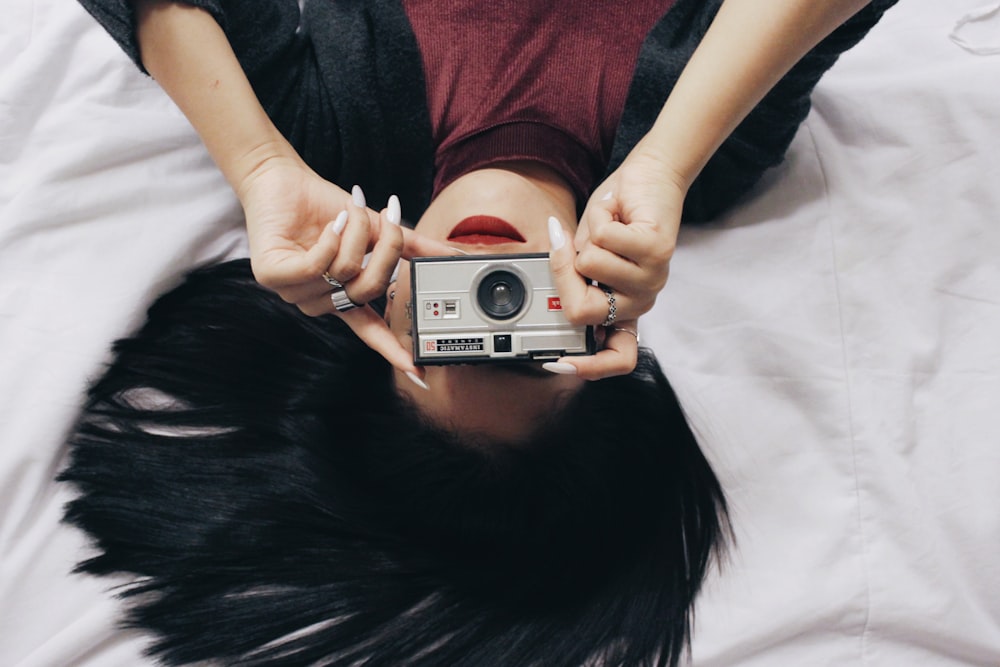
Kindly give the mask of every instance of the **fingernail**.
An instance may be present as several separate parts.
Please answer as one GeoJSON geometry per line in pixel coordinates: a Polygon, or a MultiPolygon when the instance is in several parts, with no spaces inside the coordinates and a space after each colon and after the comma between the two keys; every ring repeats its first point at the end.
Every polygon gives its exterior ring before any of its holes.
{"type": "Polygon", "coordinates": [[[399,200],[396,195],[391,195],[388,201],[387,212],[386,216],[388,221],[392,224],[399,225],[401,220],[401,209],[399,200]]]}
{"type": "Polygon", "coordinates": [[[333,222],[333,229],[338,235],[342,232],[346,225],[348,220],[348,213],[345,209],[345,211],[341,211],[333,222]]]}
{"type": "Polygon", "coordinates": [[[560,223],[555,217],[551,216],[548,219],[548,228],[550,239],[551,248],[553,251],[561,249],[565,244],[566,240],[564,232],[560,223]]]}
{"type": "Polygon", "coordinates": [[[355,205],[363,209],[366,205],[366,200],[363,191],[359,185],[354,185],[352,189],[352,198],[355,205]]]}
{"type": "Polygon", "coordinates": [[[461,255],[469,255],[472,254],[463,249],[452,246],[447,246],[457,253],[461,255]]]}
{"type": "Polygon", "coordinates": [[[613,191],[609,191],[604,194],[601,198],[601,201],[607,201],[613,198],[613,191]]]}
{"type": "Polygon", "coordinates": [[[553,373],[567,375],[576,375],[578,371],[576,367],[570,364],[561,362],[547,362],[542,364],[542,368],[553,373]]]}
{"type": "Polygon", "coordinates": [[[429,390],[429,386],[418,376],[412,372],[406,372],[405,375],[416,385],[421,388],[425,390],[429,390]]]}

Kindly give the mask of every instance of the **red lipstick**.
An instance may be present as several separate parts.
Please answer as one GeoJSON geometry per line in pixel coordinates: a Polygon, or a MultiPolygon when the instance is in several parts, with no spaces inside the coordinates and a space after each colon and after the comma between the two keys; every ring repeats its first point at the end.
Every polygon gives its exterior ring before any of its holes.
{"type": "Polygon", "coordinates": [[[448,236],[448,240],[463,244],[478,245],[490,245],[515,242],[522,243],[527,242],[518,230],[508,222],[494,216],[478,215],[468,217],[458,223],[448,236]]]}

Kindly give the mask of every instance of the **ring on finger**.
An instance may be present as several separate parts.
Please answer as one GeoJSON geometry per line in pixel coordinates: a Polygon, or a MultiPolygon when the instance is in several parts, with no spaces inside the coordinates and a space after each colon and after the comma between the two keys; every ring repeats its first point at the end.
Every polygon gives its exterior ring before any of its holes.
{"type": "Polygon", "coordinates": [[[338,312],[346,312],[359,307],[364,304],[357,304],[353,302],[347,294],[345,289],[342,286],[333,290],[330,295],[331,301],[338,312]]]}
{"type": "Polygon", "coordinates": [[[344,285],[334,278],[327,272],[322,272],[322,277],[325,281],[336,289],[342,289],[344,285]]]}
{"type": "Polygon", "coordinates": [[[613,326],[611,329],[613,331],[618,331],[626,333],[631,335],[635,338],[637,343],[641,342],[640,341],[640,337],[639,333],[635,330],[622,327],[613,326]]]}
{"type": "Polygon", "coordinates": [[[608,314],[601,326],[608,327],[612,326],[616,318],[616,313],[617,309],[616,304],[616,297],[614,291],[608,287],[600,284],[600,287],[606,296],[608,303],[608,314]]]}

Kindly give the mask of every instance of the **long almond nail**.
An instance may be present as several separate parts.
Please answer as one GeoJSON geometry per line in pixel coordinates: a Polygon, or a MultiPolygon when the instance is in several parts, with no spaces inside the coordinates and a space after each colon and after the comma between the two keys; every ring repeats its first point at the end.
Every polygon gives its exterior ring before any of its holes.
{"type": "Polygon", "coordinates": [[[406,372],[405,375],[416,385],[421,388],[425,390],[429,390],[429,386],[418,376],[412,372],[406,372]]]}
{"type": "Polygon", "coordinates": [[[364,208],[366,205],[366,199],[364,193],[359,185],[354,185],[352,189],[352,197],[354,204],[360,208],[364,208]]]}
{"type": "Polygon", "coordinates": [[[346,225],[348,220],[348,214],[346,210],[345,211],[341,211],[333,222],[333,229],[338,235],[342,232],[346,225]]]}
{"type": "Polygon", "coordinates": [[[550,216],[548,219],[548,230],[550,238],[550,244],[553,251],[559,250],[565,245],[566,241],[565,234],[559,221],[554,217],[550,216]]]}
{"type": "Polygon", "coordinates": [[[542,364],[542,368],[553,373],[565,375],[575,375],[578,373],[578,369],[574,366],[570,364],[561,362],[547,362],[542,364]]]}
{"type": "Polygon", "coordinates": [[[387,212],[386,216],[388,221],[392,224],[399,225],[401,220],[401,209],[399,200],[396,195],[391,195],[388,201],[387,212]]]}

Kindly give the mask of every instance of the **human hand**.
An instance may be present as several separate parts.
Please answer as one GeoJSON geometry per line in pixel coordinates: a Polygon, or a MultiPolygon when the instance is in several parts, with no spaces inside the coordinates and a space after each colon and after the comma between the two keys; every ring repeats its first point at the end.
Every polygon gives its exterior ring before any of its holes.
{"type": "Polygon", "coordinates": [[[636,365],[638,342],[637,319],[652,308],[668,277],[670,260],[674,251],[686,189],[682,180],[656,150],[639,144],[619,167],[599,186],[585,208],[574,240],[570,242],[558,221],[550,218],[549,227],[551,244],[550,263],[565,313],[572,323],[595,325],[606,323],[604,349],[590,357],[564,357],[548,368],[556,372],[576,373],[589,380],[632,372],[636,365]],[[614,318],[609,317],[613,298],[614,318]]]}
{"type": "MultiPolygon", "coordinates": [[[[574,243],[579,252],[575,260],[575,271],[615,290],[619,319],[636,318],[650,310],[668,278],[670,261],[675,248],[686,189],[680,178],[657,151],[639,144],[619,167],[596,189],[582,215],[574,243]]],[[[603,290],[593,289],[581,295],[585,302],[578,306],[588,313],[588,319],[595,319],[608,308],[603,290]]]]}
{"type": "Polygon", "coordinates": [[[593,285],[591,280],[580,274],[575,267],[576,253],[574,244],[556,218],[550,217],[548,223],[551,247],[550,256],[550,268],[559,293],[563,311],[569,321],[575,325],[607,325],[597,331],[599,351],[592,356],[568,356],[542,365],[547,370],[557,373],[577,375],[583,379],[594,380],[631,373],[637,365],[639,339],[637,327],[637,319],[621,316],[618,307],[618,294],[609,288],[593,285]]]}
{"type": "Polygon", "coordinates": [[[412,231],[400,227],[401,214],[398,198],[391,196],[389,206],[380,213],[368,209],[361,189],[356,185],[351,195],[321,177],[295,158],[278,158],[259,169],[238,191],[246,214],[252,266],[256,280],[308,315],[313,316],[333,313],[345,321],[356,335],[398,369],[419,378],[422,374],[413,362],[411,351],[404,348],[391,332],[380,315],[364,305],[383,294],[400,258],[424,255],[450,255],[456,252],[445,244],[427,239],[412,231]],[[339,281],[352,302],[362,307],[338,313],[331,300],[331,288],[323,273],[339,281]],[[364,257],[370,253],[369,261],[365,264],[364,257]]]}

